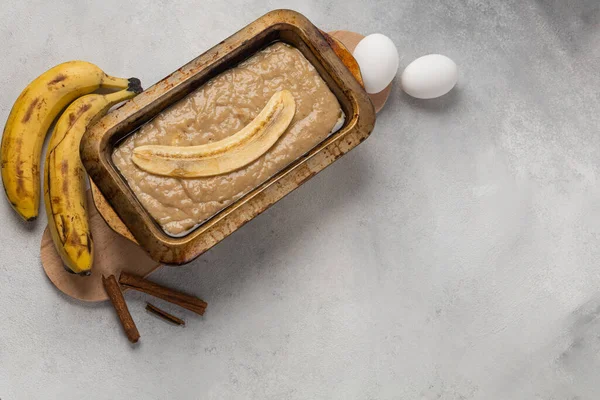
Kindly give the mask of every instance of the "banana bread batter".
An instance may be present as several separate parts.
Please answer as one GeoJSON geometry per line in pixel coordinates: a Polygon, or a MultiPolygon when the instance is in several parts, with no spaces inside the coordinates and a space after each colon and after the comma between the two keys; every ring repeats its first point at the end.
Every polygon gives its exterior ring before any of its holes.
{"type": "Polygon", "coordinates": [[[169,235],[182,235],[256,187],[319,143],[331,133],[344,115],[337,99],[312,65],[298,50],[286,44],[278,42],[264,49],[242,63],[214,78],[159,115],[125,140],[113,153],[114,162],[142,204],[169,235]],[[173,178],[153,175],[138,168],[131,160],[132,151],[137,146],[153,144],[166,145],[198,145],[220,140],[235,133],[249,123],[262,109],[273,94],[286,88],[293,94],[296,104],[296,113],[290,125],[273,147],[257,160],[236,171],[216,176],[190,179],[173,178]]]}

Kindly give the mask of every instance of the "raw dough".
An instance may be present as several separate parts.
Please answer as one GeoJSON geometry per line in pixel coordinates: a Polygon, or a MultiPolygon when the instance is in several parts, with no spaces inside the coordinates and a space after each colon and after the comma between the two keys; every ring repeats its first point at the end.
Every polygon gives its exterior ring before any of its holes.
{"type": "Polygon", "coordinates": [[[330,134],[343,114],[337,99],[312,65],[298,50],[279,41],[260,51],[242,63],[214,78],[156,117],[124,141],[113,153],[113,160],[135,194],[143,205],[169,235],[182,235],[256,187],[319,143],[330,134]],[[138,146],[149,144],[174,145],[197,145],[220,140],[234,133],[249,123],[262,109],[273,94],[282,89],[291,90],[296,102],[296,113],[288,129],[273,147],[258,160],[234,172],[208,178],[178,179],[152,175],[136,167],[131,160],[132,149],[138,146]]]}

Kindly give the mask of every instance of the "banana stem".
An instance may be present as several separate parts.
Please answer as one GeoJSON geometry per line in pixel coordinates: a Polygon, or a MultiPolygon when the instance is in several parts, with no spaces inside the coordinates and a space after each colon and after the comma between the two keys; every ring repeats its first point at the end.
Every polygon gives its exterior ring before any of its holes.
{"type": "Polygon", "coordinates": [[[143,90],[143,86],[142,88],[141,81],[137,78],[133,77],[128,79],[128,90],[133,92],[136,94],[140,94],[143,90]]]}
{"type": "Polygon", "coordinates": [[[110,76],[111,75],[106,75],[102,78],[101,87],[111,89],[125,89],[129,87],[130,81],[129,79],[122,78],[110,76]]]}
{"type": "Polygon", "coordinates": [[[112,105],[132,98],[141,92],[141,87],[138,83],[136,87],[135,84],[132,88],[131,84],[127,89],[105,95],[106,102],[112,105]]]}

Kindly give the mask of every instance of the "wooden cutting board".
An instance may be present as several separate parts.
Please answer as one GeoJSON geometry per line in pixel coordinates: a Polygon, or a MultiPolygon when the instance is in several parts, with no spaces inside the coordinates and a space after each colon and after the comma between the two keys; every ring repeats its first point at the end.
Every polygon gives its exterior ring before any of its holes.
{"type": "MultiPolygon", "coordinates": [[[[94,263],[91,276],[81,276],[70,273],[65,269],[52,241],[48,228],[44,232],[41,244],[41,259],[42,265],[49,279],[60,291],[73,298],[88,302],[94,302],[103,301],[108,299],[102,284],[101,276],[113,274],[117,277],[122,270],[143,276],[147,276],[161,266],[150,258],[137,244],[133,236],[103,197],[97,188],[92,183],[92,190],[88,190],[88,204],[90,227],[94,242],[94,263]]],[[[350,31],[334,31],[329,33],[336,41],[332,41],[328,38],[335,52],[362,85],[362,80],[358,66],[351,54],[358,43],[364,36],[350,31]]],[[[383,108],[391,90],[391,84],[380,93],[370,96],[377,112],[383,108]]]]}
{"type": "Polygon", "coordinates": [[[48,227],[44,232],[41,243],[41,262],[48,277],[59,290],[71,297],[84,301],[93,302],[108,300],[101,281],[102,274],[107,276],[113,274],[118,277],[121,271],[126,271],[139,275],[146,276],[161,265],[154,261],[137,245],[130,240],[113,231],[98,212],[94,204],[90,191],[88,189],[88,205],[90,226],[94,243],[94,263],[91,276],[81,276],[68,272],[64,267],[62,261],[55,248],[48,227]]]}

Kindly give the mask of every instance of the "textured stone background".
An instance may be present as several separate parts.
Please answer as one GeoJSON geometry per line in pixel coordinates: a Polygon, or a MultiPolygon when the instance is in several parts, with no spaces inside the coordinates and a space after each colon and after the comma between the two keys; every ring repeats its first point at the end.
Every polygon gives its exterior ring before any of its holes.
{"type": "Polygon", "coordinates": [[[381,32],[390,36],[400,49],[402,66],[421,55],[437,51],[453,58],[460,67],[460,83],[453,93],[434,101],[416,101],[402,94],[398,81],[370,139],[190,266],[157,272],[156,280],[199,294],[211,304],[203,319],[160,303],[188,320],[184,329],[167,325],[143,311],[145,296],[126,295],[143,340],[135,349],[126,342],[110,305],[81,305],[58,293],[43,274],[38,253],[44,218],[28,227],[16,219],[6,201],[0,201],[0,399],[42,399],[543,399],[596,399],[600,390],[600,170],[600,13],[598,0],[425,1],[215,1],[85,2],[17,1],[0,11],[0,120],[5,121],[11,105],[27,82],[50,66],[72,58],[96,62],[112,75],[139,76],[147,87],[268,10],[285,7],[301,11],[322,29],[352,29],[364,33],[381,32]]]}

